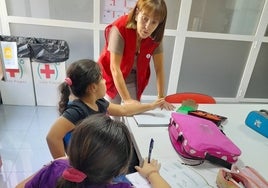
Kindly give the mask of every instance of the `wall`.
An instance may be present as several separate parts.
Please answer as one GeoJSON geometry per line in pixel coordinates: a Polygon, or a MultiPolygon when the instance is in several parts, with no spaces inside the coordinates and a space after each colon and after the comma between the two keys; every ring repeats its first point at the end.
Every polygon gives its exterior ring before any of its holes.
{"type": "MultiPolygon", "coordinates": [[[[166,85],[167,94],[186,91],[203,92],[214,96],[218,102],[268,102],[268,86],[263,88],[264,73],[261,78],[257,78],[260,70],[268,69],[267,61],[268,47],[267,31],[268,15],[267,0],[166,0],[168,11],[168,19],[164,38],[166,85]],[[255,89],[263,86],[262,90],[255,89]]],[[[71,49],[70,58],[67,62],[68,64],[77,59],[84,58],[90,58],[97,60],[104,43],[103,30],[107,24],[103,20],[103,12],[107,6],[106,2],[126,3],[128,6],[136,0],[118,0],[114,1],[96,0],[89,1],[83,0],[72,1],[68,0],[7,0],[0,2],[0,19],[2,26],[1,34],[61,39],[67,41],[71,49]]],[[[143,95],[143,99],[156,99],[156,92],[154,71],[152,68],[152,76],[150,80],[150,84],[143,95]]],[[[118,9],[115,15],[119,14],[118,9]]]]}

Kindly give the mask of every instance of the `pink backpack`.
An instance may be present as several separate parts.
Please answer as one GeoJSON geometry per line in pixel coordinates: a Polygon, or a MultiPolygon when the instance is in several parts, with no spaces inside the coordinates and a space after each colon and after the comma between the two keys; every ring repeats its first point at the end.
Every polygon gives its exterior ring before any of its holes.
{"type": "Polygon", "coordinates": [[[190,115],[173,112],[171,115],[170,123],[168,129],[171,142],[174,148],[181,157],[188,159],[199,160],[203,161],[208,160],[221,166],[231,169],[231,165],[236,162],[241,154],[240,149],[219,129],[216,124],[209,120],[208,120],[190,115]]]}

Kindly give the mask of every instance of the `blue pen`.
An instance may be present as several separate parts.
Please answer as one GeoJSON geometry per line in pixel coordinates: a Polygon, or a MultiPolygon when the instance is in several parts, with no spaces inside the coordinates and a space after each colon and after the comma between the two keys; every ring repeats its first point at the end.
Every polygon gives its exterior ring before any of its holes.
{"type": "Polygon", "coordinates": [[[149,148],[148,161],[148,163],[150,163],[152,150],[153,149],[154,141],[152,137],[150,143],[149,148]]]}

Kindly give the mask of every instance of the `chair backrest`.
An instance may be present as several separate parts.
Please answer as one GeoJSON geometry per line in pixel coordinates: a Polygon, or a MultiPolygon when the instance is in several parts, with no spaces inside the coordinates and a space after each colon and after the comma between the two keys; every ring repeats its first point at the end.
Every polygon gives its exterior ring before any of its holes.
{"type": "Polygon", "coordinates": [[[204,94],[200,93],[188,92],[183,92],[181,93],[177,93],[169,95],[165,97],[165,100],[170,103],[181,103],[185,100],[193,100],[198,104],[215,104],[216,102],[216,100],[211,96],[204,94]]]}

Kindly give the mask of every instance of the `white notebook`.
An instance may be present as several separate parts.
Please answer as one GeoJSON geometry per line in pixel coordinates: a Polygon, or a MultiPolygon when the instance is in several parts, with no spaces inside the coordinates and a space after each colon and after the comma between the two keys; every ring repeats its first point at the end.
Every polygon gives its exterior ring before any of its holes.
{"type": "Polygon", "coordinates": [[[174,111],[170,111],[157,109],[158,110],[153,110],[149,111],[139,114],[133,116],[138,126],[149,127],[155,127],[164,126],[168,126],[170,120],[171,114],[174,111]]]}

